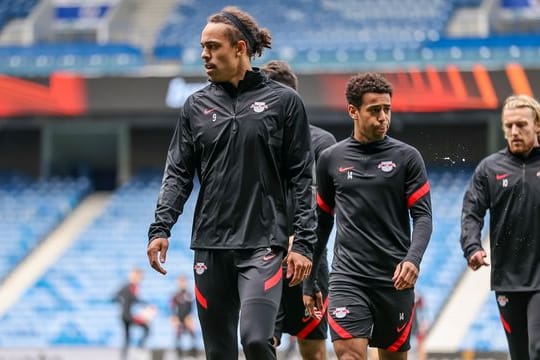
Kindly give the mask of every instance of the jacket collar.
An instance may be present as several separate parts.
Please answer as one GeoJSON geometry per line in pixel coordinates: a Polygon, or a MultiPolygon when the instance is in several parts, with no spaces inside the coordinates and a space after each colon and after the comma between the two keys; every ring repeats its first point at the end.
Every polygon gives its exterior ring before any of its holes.
{"type": "Polygon", "coordinates": [[[260,71],[260,69],[256,67],[252,67],[252,70],[247,70],[243,79],[239,81],[237,89],[231,83],[227,82],[214,83],[218,86],[222,87],[229,95],[234,96],[242,92],[248,91],[258,86],[264,79],[264,75],[260,71]]]}
{"type": "Polygon", "coordinates": [[[350,139],[350,140],[354,145],[355,146],[365,151],[378,151],[387,147],[389,143],[390,137],[386,134],[383,139],[367,143],[362,143],[357,140],[354,138],[354,134],[351,134],[350,139]]]}
{"type": "Polygon", "coordinates": [[[540,156],[540,147],[538,146],[532,149],[530,153],[526,156],[518,155],[520,154],[515,154],[510,151],[508,147],[506,147],[504,151],[510,156],[517,159],[521,161],[524,161],[535,158],[540,156]]]}

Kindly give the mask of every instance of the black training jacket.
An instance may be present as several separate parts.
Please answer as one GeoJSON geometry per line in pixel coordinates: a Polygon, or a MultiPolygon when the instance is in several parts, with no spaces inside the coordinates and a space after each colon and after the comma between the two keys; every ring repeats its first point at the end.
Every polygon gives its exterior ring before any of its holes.
{"type": "Polygon", "coordinates": [[[490,215],[491,282],[492,291],[540,291],[540,147],[536,147],[526,159],[513,154],[506,148],[482,160],[476,169],[468,189],[464,195],[462,215],[461,245],[466,259],[481,248],[481,230],[484,224],[484,217],[488,208],[490,215]]]}
{"type": "Polygon", "coordinates": [[[315,238],[316,217],[312,191],[312,174],[313,158],[310,146],[310,131],[303,103],[294,90],[267,78],[255,68],[248,72],[237,88],[228,83],[211,83],[188,98],[181,112],[168,152],[164,175],[155,213],[155,221],[149,228],[149,240],[159,237],[169,237],[171,228],[181,213],[185,202],[192,190],[195,171],[201,184],[194,217],[191,245],[191,249],[253,249],[263,247],[277,246],[288,249],[287,214],[287,189],[291,187],[296,204],[293,227],[295,238],[293,249],[311,259],[315,238]]]}
{"type": "MultiPolygon", "coordinates": [[[[323,216],[336,218],[336,235],[331,277],[331,282],[346,278],[347,283],[351,281],[360,286],[393,287],[392,277],[396,267],[400,262],[409,261],[416,265],[418,269],[432,232],[432,216],[429,184],[423,159],[415,148],[400,141],[387,136],[382,140],[366,144],[360,143],[351,136],[324,151],[321,155],[317,164],[317,202],[323,216]],[[411,218],[413,225],[411,235],[411,218]]],[[[328,232],[319,241],[315,258],[316,263],[319,256],[318,251],[328,240],[328,232]]]]}

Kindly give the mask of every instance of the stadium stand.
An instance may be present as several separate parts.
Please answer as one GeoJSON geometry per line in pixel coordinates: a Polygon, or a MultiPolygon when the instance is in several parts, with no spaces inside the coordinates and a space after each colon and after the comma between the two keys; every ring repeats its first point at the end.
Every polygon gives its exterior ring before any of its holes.
{"type": "Polygon", "coordinates": [[[428,173],[431,189],[433,212],[433,232],[431,240],[423,259],[421,275],[417,284],[417,290],[425,298],[425,319],[428,324],[432,324],[443,306],[450,297],[452,291],[466,267],[458,243],[460,231],[460,223],[462,199],[473,170],[467,168],[446,170],[441,168],[431,168],[428,173]]]}
{"type": "MultiPolygon", "coordinates": [[[[179,274],[192,274],[192,255],[189,244],[197,187],[185,207],[184,214],[174,228],[166,266],[169,272],[165,279],[148,267],[145,251],[147,225],[152,221],[154,205],[160,184],[160,175],[155,172],[141,172],[114,193],[105,211],[92,225],[88,227],[64,255],[61,261],[52,266],[42,277],[1,320],[4,325],[0,330],[0,339],[6,344],[23,344],[30,346],[84,345],[91,346],[120,346],[122,340],[118,306],[110,300],[131,268],[136,265],[144,270],[144,279],[141,285],[141,298],[158,307],[159,312],[151,327],[151,335],[148,345],[153,348],[172,347],[173,334],[168,319],[168,300],[174,289],[174,280],[179,274]],[[45,324],[34,326],[38,320],[45,317],[50,320],[45,324]]],[[[435,231],[423,264],[422,275],[418,286],[427,301],[427,320],[431,322],[450,294],[465,265],[456,243],[460,214],[460,201],[470,174],[469,170],[453,171],[432,168],[429,173],[432,190],[435,220],[435,231]]]]}
{"type": "Polygon", "coordinates": [[[0,29],[2,29],[5,24],[14,19],[18,19],[26,17],[32,10],[36,4],[40,0],[0,0],[0,29]]]}
{"type": "Polygon", "coordinates": [[[88,73],[97,73],[101,74],[108,73],[116,74],[129,72],[138,69],[143,63],[141,50],[128,44],[108,44],[104,45],[92,44],[71,44],[38,44],[31,46],[21,46],[13,45],[0,47],[0,72],[14,75],[31,76],[45,76],[54,71],[74,71],[88,73]]]}
{"type": "Polygon", "coordinates": [[[463,339],[461,346],[462,349],[474,349],[477,351],[507,351],[508,347],[506,339],[499,315],[499,311],[497,307],[495,297],[493,293],[491,293],[463,339]]]}
{"type": "Polygon", "coordinates": [[[0,232],[6,240],[0,241],[0,281],[50,232],[62,221],[64,217],[72,211],[80,201],[91,189],[91,185],[87,178],[54,178],[34,181],[25,176],[14,173],[0,174],[0,223],[0,232]]]}
{"type": "MultiPolygon", "coordinates": [[[[484,1],[470,0],[444,1],[386,0],[383,6],[373,0],[303,1],[292,3],[283,0],[267,4],[244,2],[237,4],[257,16],[262,25],[272,29],[274,48],[262,56],[261,63],[271,58],[285,59],[302,71],[341,70],[353,70],[364,67],[375,68],[386,68],[399,62],[401,66],[425,64],[444,65],[449,61],[468,65],[480,61],[499,66],[505,62],[516,60],[533,64],[540,50],[538,39],[527,35],[519,37],[501,35],[488,41],[482,36],[473,36],[469,39],[455,38],[447,33],[447,26],[458,9],[474,9],[482,5],[484,1]],[[472,48],[471,42],[482,44],[472,48]]],[[[171,15],[158,36],[154,50],[155,58],[181,60],[183,71],[197,71],[200,63],[199,33],[209,13],[218,11],[229,2],[223,1],[209,1],[202,6],[201,2],[182,2],[171,15]]],[[[486,7],[485,13],[493,11],[486,7]]]]}
{"type": "Polygon", "coordinates": [[[181,218],[172,237],[167,266],[169,273],[166,280],[148,267],[145,249],[147,228],[153,216],[153,209],[160,184],[160,176],[155,173],[144,173],[134,178],[114,193],[105,211],[92,225],[88,227],[65,254],[20,300],[1,320],[3,325],[0,329],[0,346],[28,346],[32,347],[70,345],[107,346],[120,346],[122,340],[118,305],[110,301],[132,267],[137,266],[145,270],[145,279],[141,286],[141,297],[159,308],[159,314],[153,323],[149,345],[153,347],[172,347],[173,335],[169,319],[168,301],[174,290],[176,276],[180,274],[191,274],[192,258],[189,243],[191,228],[190,222],[194,209],[194,196],[190,198],[185,209],[187,215],[181,218]],[[45,317],[49,320],[37,326],[39,319],[45,317]]]}
{"type": "MultiPolygon", "coordinates": [[[[531,1],[509,0],[311,0],[260,2],[241,0],[233,3],[250,12],[273,33],[274,45],[257,63],[273,58],[288,60],[297,72],[309,74],[369,70],[398,70],[426,65],[444,67],[450,64],[466,69],[474,64],[504,71],[507,64],[516,63],[528,69],[538,69],[540,8],[531,1]]],[[[159,312],[152,324],[149,346],[153,348],[172,348],[173,331],[168,320],[168,299],[173,292],[176,275],[192,273],[192,255],[189,244],[195,193],[190,199],[173,233],[166,267],[169,273],[165,278],[149,269],[145,253],[147,227],[151,220],[161,175],[152,171],[139,173],[115,191],[105,212],[75,240],[72,247],[28,289],[15,305],[0,317],[0,347],[50,348],[64,346],[119,347],[122,341],[118,306],[110,299],[134,266],[144,269],[141,297],[158,307],[159,312]]],[[[155,2],[144,0],[105,0],[99,3],[92,0],[0,0],[0,73],[21,76],[40,76],[63,70],[93,75],[122,75],[129,73],[160,76],[159,66],[174,64],[173,74],[201,74],[199,34],[208,15],[231,3],[225,0],[162,0],[155,2]]],[[[0,283],[56,225],[64,219],[91,189],[88,179],[54,179],[35,181],[25,176],[0,174],[0,231],[9,241],[0,241],[0,283]]],[[[418,289],[425,299],[426,320],[433,324],[454,295],[456,285],[462,280],[466,265],[459,248],[459,223],[462,196],[473,169],[429,168],[435,222],[433,236],[424,258],[418,289]]],[[[506,351],[506,344],[494,300],[491,294],[468,329],[464,327],[459,346],[450,350],[506,351]]],[[[124,115],[98,114],[117,121],[124,115]]]]}
{"type": "MultiPolygon", "coordinates": [[[[383,6],[374,0],[302,1],[290,2],[283,0],[267,3],[244,1],[234,3],[253,14],[262,25],[272,30],[274,47],[256,61],[263,62],[271,58],[288,60],[299,72],[393,68],[398,61],[403,66],[416,66],[428,64],[442,66],[450,62],[468,67],[477,62],[500,67],[510,61],[519,61],[523,64],[535,64],[540,48],[537,32],[540,13],[536,8],[513,5],[508,1],[498,6],[491,0],[384,0],[383,6]],[[460,29],[471,27],[470,23],[483,23],[467,33],[466,39],[460,29]],[[464,21],[453,21],[455,17],[463,17],[464,21]],[[525,22],[532,24],[528,26],[516,26],[525,22]]],[[[110,74],[142,71],[145,66],[164,66],[171,62],[176,65],[175,70],[187,73],[201,73],[199,36],[208,15],[231,3],[227,1],[162,1],[155,11],[139,1],[134,5],[126,0],[110,0],[97,4],[80,0],[81,5],[61,6],[50,0],[20,0],[13,2],[3,0],[0,4],[0,23],[8,25],[16,16],[22,24],[19,35],[10,37],[13,29],[6,25],[0,40],[5,49],[0,48],[0,72],[19,75],[44,75],[57,70],[110,74]],[[161,27],[162,15],[170,13],[161,27]]]]}

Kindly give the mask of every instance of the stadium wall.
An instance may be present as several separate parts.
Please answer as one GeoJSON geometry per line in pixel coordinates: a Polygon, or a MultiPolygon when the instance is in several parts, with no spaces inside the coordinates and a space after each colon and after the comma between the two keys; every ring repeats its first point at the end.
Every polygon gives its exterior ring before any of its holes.
{"type": "MultiPolygon", "coordinates": [[[[0,148],[6,156],[0,157],[0,170],[18,170],[34,175],[76,175],[85,170],[102,188],[110,188],[124,181],[133,173],[145,168],[162,168],[167,147],[180,109],[188,95],[207,84],[205,77],[110,76],[94,77],[71,73],[54,73],[50,77],[22,78],[1,76],[0,119],[0,148]]],[[[385,74],[394,85],[393,108],[393,122],[390,135],[410,143],[418,147],[429,165],[452,166],[474,166],[485,155],[504,145],[500,133],[500,106],[506,97],[515,92],[534,94],[540,92],[540,70],[522,68],[514,63],[503,70],[490,71],[480,67],[465,71],[450,66],[445,70],[426,69],[421,71],[412,68],[385,74]]],[[[304,100],[311,122],[329,130],[339,139],[349,136],[352,130],[352,123],[346,112],[344,89],[350,74],[312,74],[299,76],[299,92],[304,100]]]]}

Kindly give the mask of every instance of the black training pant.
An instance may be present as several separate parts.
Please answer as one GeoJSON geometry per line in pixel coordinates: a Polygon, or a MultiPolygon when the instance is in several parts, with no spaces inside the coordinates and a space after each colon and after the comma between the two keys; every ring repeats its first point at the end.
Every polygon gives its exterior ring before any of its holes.
{"type": "Polygon", "coordinates": [[[512,360],[540,360],[540,291],[534,292],[496,292],[496,298],[502,322],[508,342],[510,355],[512,360]]]}
{"type": "Polygon", "coordinates": [[[240,325],[240,341],[247,360],[276,360],[276,354],[271,342],[282,291],[282,270],[281,265],[284,251],[279,248],[262,248],[245,250],[196,250],[194,262],[195,293],[207,360],[238,360],[238,325],[240,325]]]}

